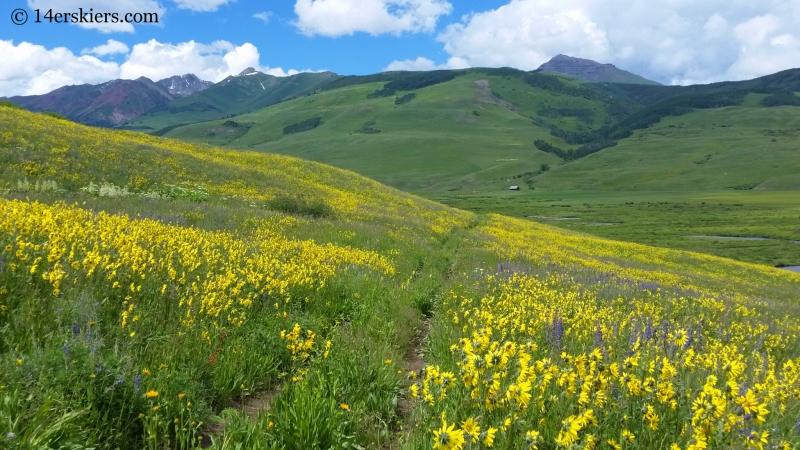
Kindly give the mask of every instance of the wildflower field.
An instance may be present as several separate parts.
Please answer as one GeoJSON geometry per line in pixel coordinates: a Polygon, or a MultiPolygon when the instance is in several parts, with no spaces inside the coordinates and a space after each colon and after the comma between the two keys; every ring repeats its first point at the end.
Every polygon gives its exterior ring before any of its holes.
{"type": "Polygon", "coordinates": [[[0,448],[186,449],[207,446],[223,449],[398,448],[407,449],[605,449],[796,448],[800,445],[799,274],[700,254],[612,241],[496,215],[476,215],[418,198],[342,170],[287,157],[217,149],[139,134],[90,128],[40,114],[0,106],[0,448]]]}

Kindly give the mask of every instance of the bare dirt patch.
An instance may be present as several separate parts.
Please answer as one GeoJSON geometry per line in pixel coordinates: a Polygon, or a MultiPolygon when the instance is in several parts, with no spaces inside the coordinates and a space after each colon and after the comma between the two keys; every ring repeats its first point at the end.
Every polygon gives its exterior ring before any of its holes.
{"type": "Polygon", "coordinates": [[[519,111],[514,105],[499,98],[493,95],[491,91],[490,85],[488,80],[484,79],[482,80],[478,80],[473,83],[475,91],[478,95],[476,102],[476,106],[480,106],[484,104],[492,104],[501,106],[511,111],[518,113],[519,111]]]}

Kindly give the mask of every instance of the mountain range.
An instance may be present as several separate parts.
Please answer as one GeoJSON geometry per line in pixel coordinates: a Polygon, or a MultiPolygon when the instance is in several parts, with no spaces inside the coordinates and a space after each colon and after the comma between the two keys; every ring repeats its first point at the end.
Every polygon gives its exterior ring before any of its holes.
{"type": "Polygon", "coordinates": [[[154,82],[145,76],[134,80],[118,79],[96,85],[85,84],[81,85],[64,86],[44,95],[18,96],[8,98],[9,101],[32,111],[49,111],[58,113],[73,121],[96,126],[113,127],[130,120],[156,108],[166,105],[175,100],[207,88],[214,83],[201,80],[192,73],[181,76],[175,76],[154,82]]]}
{"type": "MultiPolygon", "coordinates": [[[[159,134],[184,124],[233,116],[269,106],[285,100],[308,94],[340,79],[349,79],[331,72],[302,73],[286,77],[277,77],[265,74],[249,67],[237,75],[228,77],[217,83],[202,80],[193,74],[177,75],[154,82],[144,77],[133,80],[114,80],[96,85],[81,85],[65,86],[43,95],[17,96],[6,99],[29,110],[56,112],[71,120],[90,125],[109,127],[117,126],[159,134]]],[[[617,68],[610,64],[602,64],[589,60],[559,55],[541,66],[538,70],[560,73],[595,82],[658,85],[658,83],[617,68]]],[[[387,81],[392,75],[384,75],[387,81]]]]}

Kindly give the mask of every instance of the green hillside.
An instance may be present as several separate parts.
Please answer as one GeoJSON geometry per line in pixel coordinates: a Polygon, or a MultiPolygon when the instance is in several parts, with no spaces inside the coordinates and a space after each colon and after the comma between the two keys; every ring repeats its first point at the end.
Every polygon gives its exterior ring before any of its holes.
{"type": "Polygon", "coordinates": [[[405,190],[416,192],[478,187],[500,188],[513,175],[537,172],[543,163],[555,165],[559,159],[535,149],[533,140],[543,139],[566,148],[575,147],[549,135],[548,130],[533,124],[531,118],[541,111],[579,110],[584,116],[543,116],[541,120],[568,130],[580,131],[598,128],[610,119],[603,103],[579,97],[559,96],[528,85],[519,78],[492,76],[478,71],[462,75],[450,81],[412,91],[416,96],[407,103],[397,104],[397,99],[407,93],[381,98],[367,98],[370,94],[381,88],[383,83],[360,84],[321,92],[237,117],[231,121],[223,120],[182,127],[169,132],[167,136],[184,140],[298,156],[346,168],[405,190]],[[306,132],[283,134],[284,127],[319,116],[324,124],[306,132]],[[515,100],[511,105],[506,98],[515,100]]]}
{"type": "Polygon", "coordinates": [[[753,189],[800,190],[800,148],[797,141],[800,136],[800,107],[784,106],[771,108],[743,106],[701,110],[675,117],[667,117],[649,128],[636,131],[632,136],[623,140],[616,146],[560,166],[536,178],[535,186],[555,190],[575,189],[628,191],[632,190],[673,191],[720,189],[748,190],[753,189]]]}
{"type": "Polygon", "coordinates": [[[474,211],[495,212],[523,218],[581,216],[581,220],[530,219],[621,240],[696,251],[772,265],[800,264],[800,238],[793,220],[800,216],[800,203],[783,195],[778,202],[755,192],[799,189],[800,160],[796,145],[800,124],[800,107],[767,105],[793,102],[788,89],[797,86],[796,70],[749,81],[690,87],[593,84],[569,77],[502,69],[472,69],[463,71],[428,73],[391,73],[339,79],[315,93],[234,118],[186,126],[169,131],[168,136],[194,142],[297,156],[352,170],[395,187],[474,211]],[[416,79],[423,87],[375,97],[389,86],[413,86],[416,79]],[[628,203],[668,204],[633,215],[628,203]],[[690,236],[771,238],[767,240],[706,239],[690,236]],[[681,227],[673,227],[675,212],[682,214],[681,227]],[[553,204],[569,205],[569,209],[551,209],[553,204]],[[509,186],[519,186],[520,192],[508,192],[509,186]]]}
{"type": "Polygon", "coordinates": [[[314,73],[302,73],[285,77],[278,77],[257,72],[245,75],[231,76],[204,90],[177,100],[159,108],[154,109],[120,127],[139,130],[151,133],[162,134],[171,127],[181,124],[187,124],[212,120],[245,113],[269,106],[291,98],[302,96],[340,77],[330,72],[314,73]]]}
{"type": "Polygon", "coordinates": [[[394,91],[389,97],[375,96],[393,75],[344,78],[313,94],[238,117],[179,127],[166,135],[184,140],[298,156],[346,168],[408,191],[432,194],[457,190],[484,192],[519,184],[523,188],[631,190],[691,190],[764,188],[773,189],[796,189],[799,159],[792,156],[798,108],[792,106],[762,107],[766,98],[784,99],[774,90],[797,82],[790,75],[772,76],[755,81],[691,87],[616,85],[616,91],[603,92],[572,78],[500,69],[474,69],[455,73],[440,83],[416,89],[394,91]],[[283,129],[318,117],[319,125],[297,133],[283,129]],[[618,91],[628,100],[620,100],[612,95],[618,91]],[[543,163],[554,169],[543,173],[543,163]]]}
{"type": "MultiPolygon", "coordinates": [[[[796,445],[800,389],[798,360],[800,274],[703,254],[615,241],[504,216],[460,211],[380,184],[349,171],[291,157],[187,143],[143,134],[94,128],[0,104],[0,434],[4,448],[132,449],[229,449],[392,448],[408,450],[443,448],[550,448],[624,443],[626,449],[745,448],[755,442],[782,449],[796,445]]],[[[298,136],[326,127],[336,116],[290,124],[298,136]]]]}

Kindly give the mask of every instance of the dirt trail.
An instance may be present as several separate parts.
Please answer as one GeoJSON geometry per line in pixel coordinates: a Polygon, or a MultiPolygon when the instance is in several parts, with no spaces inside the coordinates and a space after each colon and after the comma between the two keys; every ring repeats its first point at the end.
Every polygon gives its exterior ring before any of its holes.
{"type": "MultiPolygon", "coordinates": [[[[430,327],[430,317],[425,317],[422,321],[418,330],[404,359],[402,366],[405,375],[412,371],[418,374],[425,368],[424,355],[424,351],[430,327]]],[[[402,428],[399,430],[398,435],[408,435],[411,417],[414,407],[414,400],[407,397],[401,397],[398,401],[398,411],[402,421],[402,428]]],[[[395,450],[399,449],[399,443],[398,439],[394,439],[387,444],[386,449],[391,450],[395,450]]],[[[406,381],[404,388],[407,388],[414,382],[410,379],[406,381]]]]}
{"type": "MultiPolygon", "coordinates": [[[[270,411],[272,401],[279,392],[279,389],[275,388],[252,396],[247,397],[241,402],[233,400],[230,407],[244,414],[253,422],[261,411],[266,412],[270,411]]],[[[213,422],[209,424],[201,435],[202,439],[201,444],[201,448],[207,448],[211,446],[211,437],[216,436],[221,434],[225,426],[225,422],[213,422]]]]}

